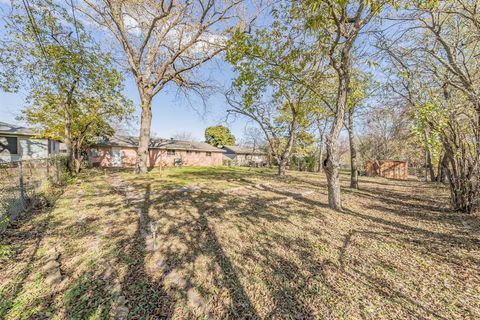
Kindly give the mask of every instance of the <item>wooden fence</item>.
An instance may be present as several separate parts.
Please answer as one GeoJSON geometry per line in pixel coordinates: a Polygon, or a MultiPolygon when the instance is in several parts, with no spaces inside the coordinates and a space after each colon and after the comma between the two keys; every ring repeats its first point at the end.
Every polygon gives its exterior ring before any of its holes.
{"type": "Polygon", "coordinates": [[[404,180],[408,179],[409,174],[408,169],[408,161],[388,160],[368,160],[366,164],[366,176],[379,176],[394,179],[404,180]]]}

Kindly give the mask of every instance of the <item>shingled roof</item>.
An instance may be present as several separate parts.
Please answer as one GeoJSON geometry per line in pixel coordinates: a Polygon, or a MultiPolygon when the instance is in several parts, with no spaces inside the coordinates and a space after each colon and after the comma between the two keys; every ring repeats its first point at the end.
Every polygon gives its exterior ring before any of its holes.
{"type": "Polygon", "coordinates": [[[226,145],[222,147],[229,153],[244,154],[248,154],[265,155],[266,153],[262,151],[257,149],[249,148],[238,146],[230,146],[226,145]]]}
{"type": "MultiPolygon", "coordinates": [[[[151,138],[149,149],[163,149],[186,150],[196,151],[217,152],[224,152],[224,150],[215,147],[211,145],[204,142],[182,141],[184,140],[167,139],[151,138]]],[[[100,141],[96,146],[107,146],[130,147],[138,148],[138,137],[116,135],[112,137],[107,140],[100,141]]]]}
{"type": "Polygon", "coordinates": [[[21,136],[32,136],[36,134],[33,130],[23,127],[3,122],[0,122],[0,134],[23,135],[21,136]]]}

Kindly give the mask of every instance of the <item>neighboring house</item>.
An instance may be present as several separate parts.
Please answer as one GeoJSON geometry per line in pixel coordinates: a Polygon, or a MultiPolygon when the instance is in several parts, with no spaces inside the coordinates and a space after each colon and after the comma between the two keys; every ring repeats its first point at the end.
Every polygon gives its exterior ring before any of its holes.
{"type": "MultiPolygon", "coordinates": [[[[222,160],[223,150],[202,142],[196,142],[168,139],[151,139],[149,150],[148,166],[173,166],[177,165],[190,166],[215,166],[222,165],[222,160]]],[[[88,150],[89,164],[96,167],[131,167],[136,164],[138,143],[138,138],[117,135],[111,138],[107,141],[101,141],[88,150]]]]}
{"type": "Polygon", "coordinates": [[[222,146],[225,151],[225,159],[232,161],[232,165],[243,166],[251,165],[258,166],[264,166],[267,162],[267,154],[262,151],[244,147],[236,146],[222,146]]]}
{"type": "Polygon", "coordinates": [[[46,158],[54,154],[59,153],[59,142],[51,139],[41,138],[35,138],[36,133],[27,128],[6,123],[0,121],[0,162],[9,162],[23,160],[46,158]]]}

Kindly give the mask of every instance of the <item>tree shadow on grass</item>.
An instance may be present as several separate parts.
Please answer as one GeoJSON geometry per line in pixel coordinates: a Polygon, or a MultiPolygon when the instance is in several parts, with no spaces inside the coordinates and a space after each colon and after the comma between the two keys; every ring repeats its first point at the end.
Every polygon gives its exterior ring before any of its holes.
{"type": "Polygon", "coordinates": [[[133,237],[128,243],[120,243],[120,251],[118,257],[127,257],[128,268],[125,277],[122,282],[122,292],[125,296],[129,310],[129,318],[138,319],[154,316],[162,318],[171,318],[173,310],[174,303],[165,291],[161,281],[155,281],[147,272],[145,265],[145,260],[147,256],[148,245],[146,240],[150,223],[149,210],[151,203],[151,185],[149,182],[145,187],[143,201],[136,199],[132,199],[133,201],[138,200],[136,204],[138,211],[137,228],[133,237]]]}
{"type": "MultiPolygon", "coordinates": [[[[210,227],[205,211],[207,206],[213,204],[224,195],[220,193],[193,195],[161,190],[153,197],[150,181],[116,188],[125,199],[125,207],[136,221],[136,229],[133,235],[127,238],[114,235],[112,239],[116,244],[115,256],[119,263],[127,265],[125,275],[121,282],[121,294],[126,297],[129,319],[170,319],[176,314],[182,318],[209,317],[204,296],[208,290],[195,283],[195,275],[188,269],[202,254],[212,258],[211,265],[217,264],[222,272],[215,280],[230,293],[232,303],[225,315],[230,318],[257,319],[256,312],[243,288],[233,265],[223,250],[214,231],[210,227]],[[185,205],[194,207],[198,211],[195,215],[166,216],[165,210],[177,207],[179,201],[185,205]],[[169,227],[160,225],[161,218],[168,218],[169,227]],[[153,237],[153,230],[157,228],[161,229],[157,233],[157,242],[153,237]],[[178,250],[184,246],[188,250],[178,250]],[[139,197],[142,190],[144,197],[139,197]],[[127,191],[131,186],[134,190],[127,191]]],[[[90,273],[80,278],[69,290],[67,302],[67,314],[72,314],[81,318],[96,314],[104,315],[107,309],[115,308],[115,295],[108,290],[109,282],[105,281],[103,273],[97,273],[92,269],[90,273]],[[95,292],[101,292],[109,298],[100,298],[95,292]],[[83,301],[97,301],[86,305],[83,301]]],[[[99,202],[98,206],[108,206],[108,203],[99,202]]],[[[121,208],[111,210],[121,212],[121,208]]]]}
{"type": "Polygon", "coordinates": [[[110,289],[104,272],[100,270],[96,266],[92,266],[91,269],[81,275],[67,290],[64,295],[63,300],[65,308],[65,316],[69,319],[75,320],[90,319],[107,319],[111,313],[111,308],[114,302],[115,297],[110,289]]]}
{"type": "MultiPolygon", "coordinates": [[[[40,208],[31,208],[19,217],[0,234],[0,245],[13,246],[15,253],[13,257],[9,257],[9,262],[4,267],[21,262],[24,258],[22,256],[23,251],[28,250],[31,246],[31,252],[28,256],[26,264],[14,280],[13,287],[9,290],[0,287],[0,319],[7,316],[10,310],[15,306],[16,300],[20,298],[24,294],[27,279],[32,273],[38,271],[33,268],[38,260],[40,245],[52,224],[53,212],[57,201],[64,192],[59,192],[50,198],[47,206],[40,208]],[[32,224],[31,221],[37,213],[44,215],[37,224],[32,224]],[[32,225],[28,230],[23,230],[25,226],[32,225]],[[16,260],[17,256],[20,259],[16,260]]],[[[29,303],[28,309],[34,309],[35,306],[40,312],[48,308],[52,300],[52,296],[45,296],[40,286],[39,296],[34,297],[29,303]]],[[[20,306],[21,312],[28,310],[20,306]]]]}
{"type": "MultiPolygon", "coordinates": [[[[347,252],[348,248],[352,243],[352,238],[357,237],[376,238],[379,236],[390,239],[393,235],[389,232],[382,232],[359,230],[352,230],[347,234],[345,236],[344,241],[339,253],[340,269],[348,277],[352,279],[356,279],[364,286],[376,292],[387,299],[392,300],[403,307],[408,313],[417,318],[430,317],[434,317],[438,319],[447,320],[448,318],[444,316],[427,304],[423,303],[417,299],[409,296],[401,291],[394,288],[390,282],[381,277],[368,274],[360,269],[354,264],[347,262],[347,252]]],[[[376,261],[376,264],[382,264],[382,261],[376,261]]]]}
{"type": "MultiPolygon", "coordinates": [[[[28,249],[29,243],[25,244],[25,242],[33,241],[33,247],[28,257],[28,260],[25,266],[19,274],[18,279],[14,280],[12,291],[0,292],[0,318],[4,317],[8,314],[10,309],[14,306],[15,301],[23,292],[26,280],[33,270],[33,267],[37,258],[38,251],[42,240],[45,234],[52,216],[51,215],[51,208],[38,226],[24,232],[17,232],[18,229],[31,218],[31,214],[24,216],[21,221],[17,221],[14,228],[10,227],[6,230],[4,234],[0,235],[0,243],[4,245],[8,244],[16,247],[16,250],[21,251],[28,249]],[[22,246],[25,246],[19,250],[22,246]]],[[[33,305],[42,304],[42,299],[36,299],[33,305]]],[[[14,257],[9,263],[14,263],[14,257]]]]}
{"type": "Polygon", "coordinates": [[[166,248],[161,249],[163,258],[162,264],[167,273],[163,278],[167,287],[173,280],[177,297],[191,308],[197,309],[197,313],[193,310],[187,311],[192,317],[202,315],[207,317],[211,314],[206,305],[206,300],[219,298],[212,295],[212,288],[204,287],[196,281],[196,273],[212,273],[214,283],[220,288],[226,289],[231,299],[231,303],[221,317],[236,319],[259,319],[257,313],[244,289],[236,270],[220,243],[216,234],[209,224],[208,217],[216,203],[222,199],[225,195],[221,193],[200,191],[195,194],[191,193],[182,194],[178,193],[161,195],[153,201],[156,212],[163,212],[174,209],[179,200],[182,204],[180,211],[184,207],[191,207],[195,209],[194,213],[177,217],[173,215],[167,216],[167,214],[159,217],[163,222],[166,218],[172,224],[159,232],[160,240],[164,239],[169,243],[166,248]],[[201,257],[208,258],[208,265],[205,270],[190,269],[201,257]],[[216,272],[216,265],[220,273],[216,272]]]}

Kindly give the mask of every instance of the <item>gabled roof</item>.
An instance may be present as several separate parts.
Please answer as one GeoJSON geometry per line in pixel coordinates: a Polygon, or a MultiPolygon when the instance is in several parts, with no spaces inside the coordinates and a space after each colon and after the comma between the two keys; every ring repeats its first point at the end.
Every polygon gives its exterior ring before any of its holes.
{"type": "Polygon", "coordinates": [[[6,123],[4,122],[0,122],[0,134],[20,135],[25,136],[32,136],[36,134],[33,130],[23,127],[6,123]]]}
{"type": "MultiPolygon", "coordinates": [[[[150,142],[149,148],[154,149],[163,149],[186,150],[197,151],[220,152],[224,153],[224,150],[215,147],[211,145],[204,142],[196,142],[179,140],[169,139],[152,138],[150,142]]],[[[115,135],[107,140],[99,141],[98,146],[110,146],[127,147],[131,147],[135,148],[138,147],[138,137],[115,135]]]]}
{"type": "Polygon", "coordinates": [[[228,146],[226,145],[222,147],[230,153],[232,152],[238,154],[250,154],[261,155],[265,155],[266,153],[260,150],[256,149],[238,146],[228,146]]]}

